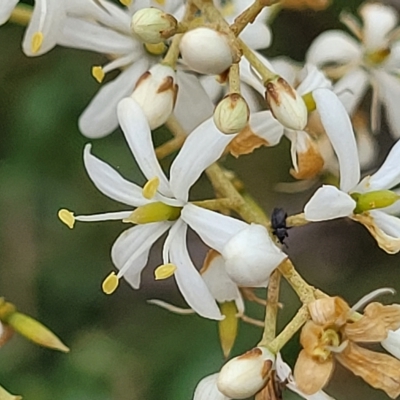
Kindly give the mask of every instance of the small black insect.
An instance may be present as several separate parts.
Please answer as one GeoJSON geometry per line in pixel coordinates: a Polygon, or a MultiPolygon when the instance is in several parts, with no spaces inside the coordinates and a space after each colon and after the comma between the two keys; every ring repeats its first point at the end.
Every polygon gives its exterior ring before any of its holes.
{"type": "Polygon", "coordinates": [[[272,232],[277,238],[282,245],[287,245],[283,242],[286,240],[284,239],[288,237],[288,233],[287,231],[291,228],[287,226],[286,223],[287,214],[283,208],[274,208],[271,215],[271,222],[272,232]]]}

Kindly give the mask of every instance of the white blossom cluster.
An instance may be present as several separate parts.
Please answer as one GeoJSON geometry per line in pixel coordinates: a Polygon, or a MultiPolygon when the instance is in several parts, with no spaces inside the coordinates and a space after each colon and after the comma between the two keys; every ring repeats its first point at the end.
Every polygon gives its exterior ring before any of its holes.
{"type": "MultiPolygon", "coordinates": [[[[147,181],[143,187],[127,180],[116,169],[92,154],[92,144],[87,144],[83,151],[84,165],[91,180],[104,195],[126,206],[127,210],[93,215],[77,215],[65,209],[59,210],[59,218],[72,229],[76,222],[119,220],[129,224],[112,246],[111,257],[118,272],[112,272],[103,282],[103,291],[109,295],[115,291],[121,277],[137,290],[152,246],[161,236],[166,235],[162,251],[163,264],[155,270],[156,279],[175,278],[177,285],[191,312],[222,322],[228,318],[222,304],[233,301],[237,316],[245,316],[244,290],[268,287],[271,274],[289,260],[268,223],[239,217],[190,199],[189,192],[201,175],[228,152],[237,157],[251,153],[260,146],[277,146],[284,136],[291,144],[292,176],[319,186],[304,207],[303,223],[348,217],[365,225],[382,249],[389,253],[400,252],[400,144],[396,142],[380,168],[371,175],[363,176],[364,170],[376,164],[375,134],[380,130],[380,111],[382,107],[394,141],[400,137],[400,78],[399,17],[394,9],[381,3],[366,3],[360,6],[358,16],[342,13],[342,20],[350,32],[326,31],[314,40],[307,52],[304,66],[285,58],[268,59],[257,51],[268,47],[273,39],[268,24],[271,15],[280,10],[268,0],[255,14],[256,18],[246,20],[246,11],[263,2],[246,0],[219,1],[183,0],[124,0],[120,6],[108,0],[36,0],[23,41],[23,50],[27,56],[40,56],[57,46],[93,51],[108,56],[108,64],[92,66],[92,75],[100,84],[109,72],[119,70],[119,75],[103,84],[79,118],[81,133],[92,140],[104,137],[120,127],[135,160],[147,181]],[[165,124],[179,138],[170,121],[186,137],[167,174],[159,163],[152,139],[152,131],[165,124]],[[192,229],[211,250],[200,272],[193,264],[187,246],[187,228],[192,229]],[[370,91],[370,116],[365,118],[360,109],[370,91]],[[327,175],[334,177],[337,184],[323,184],[327,175]]],[[[194,400],[244,399],[262,391],[270,381],[281,388],[286,387],[307,399],[320,400],[331,398],[321,390],[304,390],[280,355],[261,345],[228,362],[219,373],[208,376],[199,383],[194,395],[194,400]]],[[[399,333],[397,325],[387,325],[381,344],[399,358],[399,333]]],[[[5,23],[17,7],[18,0],[1,0],[0,5],[0,23],[5,23]]],[[[156,303],[178,313],[185,311],[156,299],[156,303]]],[[[383,389],[391,395],[400,391],[400,376],[397,389],[383,389]]],[[[347,327],[343,322],[336,330],[342,334],[347,327]]]]}

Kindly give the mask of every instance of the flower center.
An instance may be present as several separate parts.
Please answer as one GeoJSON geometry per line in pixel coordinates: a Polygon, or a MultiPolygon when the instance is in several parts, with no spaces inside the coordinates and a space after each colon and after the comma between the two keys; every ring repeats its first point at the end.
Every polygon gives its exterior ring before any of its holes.
{"type": "Polygon", "coordinates": [[[381,49],[371,52],[366,52],[364,55],[364,60],[366,64],[373,67],[381,64],[387,59],[391,52],[390,48],[383,48],[385,49],[381,49]]]}
{"type": "Polygon", "coordinates": [[[143,224],[155,222],[166,221],[173,221],[177,220],[180,216],[181,211],[183,207],[177,207],[171,206],[161,202],[155,202],[138,207],[133,211],[129,217],[122,220],[125,222],[136,224],[143,224]]]}
{"type": "Polygon", "coordinates": [[[324,362],[330,358],[332,350],[331,349],[339,346],[341,340],[339,333],[334,330],[330,328],[324,331],[318,341],[317,346],[313,350],[313,356],[317,357],[320,362],[324,362]]]}

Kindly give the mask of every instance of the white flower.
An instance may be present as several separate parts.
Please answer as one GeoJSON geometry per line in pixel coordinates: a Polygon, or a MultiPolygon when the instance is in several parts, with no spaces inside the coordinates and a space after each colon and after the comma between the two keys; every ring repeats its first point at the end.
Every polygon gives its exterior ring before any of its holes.
{"type": "MultiPolygon", "coordinates": [[[[56,0],[35,0],[32,16],[27,29],[26,29],[22,45],[24,53],[29,56],[39,56],[51,50],[57,43],[66,13],[66,5],[64,1],[56,0]]],[[[0,6],[0,25],[4,23],[10,18],[11,14],[19,0],[2,0],[0,6]]]]}
{"type": "Polygon", "coordinates": [[[291,368],[283,360],[279,352],[276,357],[275,367],[277,376],[281,383],[285,384],[285,387],[301,396],[302,397],[307,400],[334,400],[333,398],[321,390],[314,394],[310,395],[305,394],[299,390],[292,374],[291,368]]]}
{"type": "MultiPolygon", "coordinates": [[[[400,140],[393,147],[379,170],[371,176],[367,176],[359,182],[353,178],[346,180],[351,183],[351,188],[347,191],[342,188],[340,190],[333,186],[327,185],[319,188],[306,205],[304,210],[306,219],[310,221],[321,221],[344,217],[349,217],[365,225],[377,241],[379,246],[388,253],[397,253],[400,249],[400,219],[395,216],[400,210],[399,194],[389,190],[400,184],[400,140]]],[[[347,166],[352,170],[343,169],[342,173],[354,176],[354,171],[359,171],[359,165],[353,162],[347,166]]]]}
{"type": "MultiPolygon", "coordinates": [[[[304,98],[311,98],[315,105],[315,110],[311,115],[316,113],[321,122],[324,131],[328,137],[338,158],[341,178],[341,187],[350,189],[353,181],[359,179],[359,171],[351,169],[355,161],[358,165],[358,158],[357,147],[350,119],[343,105],[331,88],[331,84],[315,66],[307,65],[299,73],[291,64],[281,62],[275,67],[264,58],[257,54],[258,58],[271,70],[279,73],[282,69],[282,76],[290,83],[298,79],[300,83],[296,89],[298,94],[304,98]],[[343,169],[349,171],[347,175],[342,173],[343,169]]],[[[322,157],[312,143],[312,139],[306,132],[289,130],[273,117],[270,111],[262,111],[251,115],[249,126],[252,132],[266,141],[269,146],[276,145],[284,134],[292,141],[292,159],[296,174],[307,177],[300,162],[305,158],[312,167],[318,166],[314,161],[315,157],[322,157]]],[[[255,88],[260,94],[264,94],[265,89],[262,83],[252,72],[250,66],[246,60],[241,60],[241,79],[255,88]]],[[[312,173],[320,172],[311,170],[312,173]]]]}
{"type": "Polygon", "coordinates": [[[384,105],[388,121],[392,133],[396,138],[400,137],[400,115],[397,111],[397,105],[400,98],[400,81],[397,76],[400,69],[400,44],[397,40],[397,31],[398,17],[396,11],[390,7],[379,3],[365,3],[359,10],[363,23],[361,27],[354,17],[347,15],[344,21],[357,38],[359,42],[345,32],[335,30],[322,33],[313,43],[310,47],[307,56],[307,61],[323,68],[328,75],[336,79],[341,78],[336,85],[338,91],[346,91],[350,94],[346,106],[349,112],[352,113],[364,96],[369,86],[373,88],[373,96],[371,113],[373,130],[377,130],[379,103],[384,105]]]}

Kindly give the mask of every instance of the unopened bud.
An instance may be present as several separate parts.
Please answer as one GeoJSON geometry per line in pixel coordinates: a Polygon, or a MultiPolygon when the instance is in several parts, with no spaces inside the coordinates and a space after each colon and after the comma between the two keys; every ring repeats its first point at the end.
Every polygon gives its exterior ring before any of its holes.
{"type": "Polygon", "coordinates": [[[233,63],[233,53],[228,41],[227,35],[209,28],[201,27],[192,30],[184,34],[180,43],[180,50],[183,62],[192,70],[203,74],[216,75],[220,74],[227,70],[233,63]]]}
{"type": "Polygon", "coordinates": [[[234,358],[225,364],[218,375],[217,386],[220,392],[231,399],[244,399],[250,397],[263,388],[268,381],[275,361],[275,357],[268,349],[261,347],[257,347],[244,354],[234,358]]]}
{"type": "Polygon", "coordinates": [[[5,322],[21,335],[39,345],[64,352],[68,352],[69,351],[68,347],[64,345],[58,337],[46,327],[42,324],[34,319],[24,314],[18,312],[14,312],[7,318],[5,322]]]}
{"type": "Polygon", "coordinates": [[[308,114],[306,104],[302,98],[291,85],[289,85],[282,77],[278,77],[266,83],[266,100],[273,115],[280,123],[289,129],[300,131],[304,130],[307,124],[308,114]]]}
{"type": "Polygon", "coordinates": [[[216,107],[213,116],[215,124],[220,131],[226,134],[234,134],[239,132],[246,127],[250,116],[250,110],[244,98],[239,93],[230,93],[221,100],[216,107]]]}
{"type": "Polygon", "coordinates": [[[171,114],[175,104],[178,88],[175,82],[175,71],[170,67],[163,65],[157,64],[139,78],[134,91],[131,96],[141,107],[149,123],[150,129],[155,129],[165,123],[171,114]]]}
{"type": "Polygon", "coordinates": [[[235,235],[225,245],[221,253],[225,260],[226,272],[233,281],[240,286],[251,287],[266,287],[268,283],[270,275],[287,256],[274,244],[265,227],[258,224],[252,224],[235,235]]]}
{"type": "Polygon", "coordinates": [[[177,20],[172,15],[168,14],[161,10],[156,8],[143,8],[136,12],[132,17],[131,26],[132,31],[136,34],[146,43],[156,44],[171,37],[176,33],[178,24],[177,20]]]}
{"type": "Polygon", "coordinates": [[[353,212],[356,214],[375,209],[384,208],[392,205],[400,199],[400,196],[396,193],[392,191],[388,190],[379,190],[363,193],[351,193],[351,197],[356,201],[356,207],[353,212]]]}

